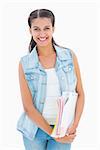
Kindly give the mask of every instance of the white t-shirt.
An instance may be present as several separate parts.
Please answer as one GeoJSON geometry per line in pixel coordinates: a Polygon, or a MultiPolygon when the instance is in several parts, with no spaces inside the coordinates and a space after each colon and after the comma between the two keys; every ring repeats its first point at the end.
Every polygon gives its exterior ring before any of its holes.
{"type": "Polygon", "coordinates": [[[54,125],[55,123],[58,111],[58,108],[57,99],[60,95],[60,90],[59,81],[56,73],[55,68],[48,68],[50,69],[45,69],[45,70],[47,74],[47,85],[46,94],[46,98],[44,106],[43,112],[42,114],[47,121],[50,125],[54,125]]]}

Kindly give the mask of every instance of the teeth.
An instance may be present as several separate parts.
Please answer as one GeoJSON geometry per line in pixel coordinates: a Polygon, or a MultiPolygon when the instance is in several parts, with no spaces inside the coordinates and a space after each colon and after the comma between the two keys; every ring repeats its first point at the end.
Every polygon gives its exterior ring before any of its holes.
{"type": "Polygon", "coordinates": [[[47,39],[45,38],[39,38],[39,40],[44,41],[47,39]]]}

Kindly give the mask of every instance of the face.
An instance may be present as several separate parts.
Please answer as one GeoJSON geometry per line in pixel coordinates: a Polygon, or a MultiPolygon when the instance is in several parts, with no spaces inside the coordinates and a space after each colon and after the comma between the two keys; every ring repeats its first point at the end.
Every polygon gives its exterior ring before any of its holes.
{"type": "Polygon", "coordinates": [[[37,18],[33,20],[31,25],[30,32],[33,37],[34,41],[36,42],[38,46],[46,46],[51,43],[52,39],[52,36],[54,31],[54,27],[52,27],[51,19],[49,18],[37,18]]]}

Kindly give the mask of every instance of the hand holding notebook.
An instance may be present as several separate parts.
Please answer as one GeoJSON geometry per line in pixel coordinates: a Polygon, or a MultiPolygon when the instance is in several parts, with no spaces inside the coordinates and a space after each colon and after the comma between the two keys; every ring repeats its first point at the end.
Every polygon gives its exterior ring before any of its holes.
{"type": "Polygon", "coordinates": [[[70,127],[73,122],[75,111],[76,103],[77,99],[77,95],[79,95],[75,92],[64,92],[63,91],[62,96],[61,95],[58,99],[58,104],[59,110],[56,121],[53,131],[51,135],[51,136],[56,138],[60,137],[64,137],[67,133],[68,128],[70,127]]]}

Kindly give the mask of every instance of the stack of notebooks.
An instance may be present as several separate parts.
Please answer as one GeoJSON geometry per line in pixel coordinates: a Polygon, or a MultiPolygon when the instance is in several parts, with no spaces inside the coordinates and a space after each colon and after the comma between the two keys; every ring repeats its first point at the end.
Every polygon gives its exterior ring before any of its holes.
{"type": "Polygon", "coordinates": [[[57,102],[58,104],[59,110],[56,121],[53,131],[51,135],[51,136],[56,138],[61,137],[65,137],[63,136],[67,135],[67,131],[70,126],[73,122],[74,121],[75,111],[77,99],[78,94],[75,92],[64,92],[63,91],[62,96],[59,97],[57,102]]]}

